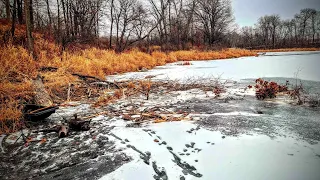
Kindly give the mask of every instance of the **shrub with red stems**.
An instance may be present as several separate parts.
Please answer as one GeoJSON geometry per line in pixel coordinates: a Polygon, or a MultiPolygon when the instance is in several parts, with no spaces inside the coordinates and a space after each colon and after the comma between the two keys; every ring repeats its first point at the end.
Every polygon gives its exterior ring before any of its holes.
{"type": "Polygon", "coordinates": [[[255,86],[256,90],[256,98],[260,100],[263,100],[267,98],[275,98],[277,94],[278,93],[282,92],[286,92],[288,91],[288,87],[285,85],[280,85],[275,82],[269,82],[264,80],[260,78],[255,80],[256,84],[255,86]]]}

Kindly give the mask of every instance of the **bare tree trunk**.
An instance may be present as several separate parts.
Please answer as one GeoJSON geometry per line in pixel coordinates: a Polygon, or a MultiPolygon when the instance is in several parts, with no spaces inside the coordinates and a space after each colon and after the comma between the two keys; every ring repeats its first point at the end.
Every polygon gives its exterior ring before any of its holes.
{"type": "Polygon", "coordinates": [[[63,11],[64,21],[66,30],[66,34],[68,37],[69,33],[69,28],[67,20],[66,10],[64,0],[61,0],[62,4],[63,11]]]}
{"type": "Polygon", "coordinates": [[[37,28],[40,28],[41,27],[40,22],[40,18],[39,11],[40,13],[39,6],[39,0],[35,0],[34,2],[36,3],[36,9],[34,10],[36,17],[36,23],[35,23],[37,28]]]}
{"type": "Polygon", "coordinates": [[[97,3],[97,7],[95,8],[97,8],[96,21],[96,26],[95,24],[96,32],[96,36],[99,37],[99,10],[98,12],[99,7],[97,3]]]}
{"type": "Polygon", "coordinates": [[[10,1],[9,0],[5,0],[6,13],[6,17],[9,22],[10,19],[10,1]]]}
{"type": "Polygon", "coordinates": [[[26,30],[27,35],[28,49],[30,54],[34,57],[34,43],[32,35],[32,27],[30,17],[30,0],[24,0],[25,10],[26,26],[27,32],[26,30]]]}
{"type": "Polygon", "coordinates": [[[79,20],[78,16],[78,12],[74,12],[74,21],[73,19],[74,23],[74,33],[76,37],[79,33],[79,30],[78,25],[79,27],[78,20],[79,20]]]}
{"type": "Polygon", "coordinates": [[[50,30],[51,32],[52,21],[50,11],[49,0],[46,0],[47,11],[49,22],[50,30]]]}
{"type": "Polygon", "coordinates": [[[17,0],[17,4],[18,14],[18,18],[19,24],[23,24],[23,11],[22,4],[22,0],[17,0]]]}
{"type": "Polygon", "coordinates": [[[56,34],[58,41],[58,43],[61,43],[61,33],[60,35],[61,31],[60,33],[61,26],[60,17],[60,6],[59,1],[61,0],[57,0],[57,30],[56,34]]]}
{"type": "Polygon", "coordinates": [[[275,47],[275,29],[273,29],[272,38],[272,43],[274,49],[275,47]]]}
{"type": "Polygon", "coordinates": [[[67,3],[68,1],[67,6],[67,13],[69,13],[69,17],[70,27],[71,35],[74,36],[75,36],[74,27],[74,22],[71,10],[71,4],[68,0],[67,3]]]}
{"type": "Polygon", "coordinates": [[[114,4],[114,0],[111,0],[111,15],[110,13],[111,17],[111,21],[110,30],[109,43],[109,47],[111,50],[112,46],[112,40],[113,26],[114,19],[113,14],[114,4]]]}
{"type": "Polygon", "coordinates": [[[12,38],[13,38],[15,33],[15,29],[16,15],[16,8],[17,0],[14,0],[13,9],[12,19],[11,34],[12,38]]]}
{"type": "Polygon", "coordinates": [[[31,0],[29,2],[29,7],[30,21],[31,29],[33,32],[34,24],[34,20],[33,12],[33,8],[32,4],[33,6],[33,1],[31,0]]]}

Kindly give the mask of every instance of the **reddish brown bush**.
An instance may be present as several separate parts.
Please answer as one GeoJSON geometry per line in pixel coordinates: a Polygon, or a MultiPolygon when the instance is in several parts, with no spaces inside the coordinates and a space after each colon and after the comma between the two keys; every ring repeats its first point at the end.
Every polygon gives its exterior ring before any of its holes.
{"type": "Polygon", "coordinates": [[[287,86],[285,85],[279,85],[275,82],[269,82],[264,80],[260,78],[258,79],[256,79],[256,86],[255,84],[256,92],[256,98],[260,100],[262,100],[268,98],[275,98],[277,94],[277,93],[282,92],[287,92],[288,90],[287,86]]]}

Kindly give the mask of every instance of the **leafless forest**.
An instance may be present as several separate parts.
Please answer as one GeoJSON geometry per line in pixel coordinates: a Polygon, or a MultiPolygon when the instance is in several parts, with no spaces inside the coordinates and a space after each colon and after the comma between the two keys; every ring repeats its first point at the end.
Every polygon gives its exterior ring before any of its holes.
{"type": "MultiPolygon", "coordinates": [[[[28,31],[27,36],[29,49],[33,48],[31,31],[44,32],[48,37],[52,38],[64,48],[73,43],[95,44],[102,48],[109,48],[121,52],[132,47],[138,47],[144,51],[148,51],[150,47],[157,46],[164,50],[187,50],[195,46],[201,49],[213,49],[219,47],[238,47],[251,49],[272,48],[313,47],[319,46],[320,22],[320,12],[314,9],[303,9],[290,19],[282,19],[278,14],[267,15],[259,18],[254,26],[239,28],[234,21],[232,6],[230,0],[91,0],[2,0],[0,5],[1,9],[0,14],[2,18],[6,18],[12,22],[11,32],[6,35],[14,37],[16,24],[26,24],[28,31]]],[[[3,37],[4,41],[9,38],[3,37]]]]}

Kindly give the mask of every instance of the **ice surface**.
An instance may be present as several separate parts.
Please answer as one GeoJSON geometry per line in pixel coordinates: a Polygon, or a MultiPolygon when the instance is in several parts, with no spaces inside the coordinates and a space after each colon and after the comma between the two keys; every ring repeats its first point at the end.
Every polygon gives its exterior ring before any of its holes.
{"type": "Polygon", "coordinates": [[[138,72],[126,73],[122,75],[110,76],[106,78],[110,80],[142,79],[149,75],[156,76],[154,79],[163,80],[167,79],[174,80],[186,81],[190,78],[206,78],[214,76],[216,77],[221,76],[221,78],[226,79],[238,80],[250,78],[269,77],[277,77],[294,78],[295,73],[299,71],[298,78],[305,80],[320,81],[320,72],[317,67],[320,67],[320,52],[295,52],[293,53],[267,53],[267,56],[251,57],[245,57],[233,59],[205,61],[192,61],[192,65],[188,66],[175,65],[179,63],[173,63],[157,67],[156,68],[146,72],[138,72]]]}
{"type": "MultiPolygon", "coordinates": [[[[278,138],[274,140],[269,137],[262,135],[242,135],[238,137],[225,137],[219,132],[211,131],[201,128],[193,133],[185,133],[189,130],[198,128],[190,122],[183,121],[177,122],[154,124],[147,128],[156,133],[151,136],[141,128],[123,128],[123,126],[116,127],[112,132],[122,139],[127,139],[131,142],[127,143],[133,145],[142,152],[151,151],[151,161],[155,161],[159,167],[164,167],[169,179],[179,179],[180,175],[183,175],[181,168],[172,161],[174,158],[167,148],[167,146],[173,147],[173,152],[177,154],[180,158],[196,168],[198,172],[204,176],[197,178],[189,174],[185,176],[186,179],[235,179],[233,180],[242,179],[252,180],[261,179],[304,179],[315,180],[319,179],[320,175],[319,169],[320,165],[320,161],[315,154],[320,154],[320,145],[311,145],[305,142],[300,142],[290,138],[278,138]],[[186,145],[195,142],[194,148],[187,148],[186,145]],[[167,145],[159,145],[161,141],[166,141],[167,145]],[[190,155],[178,155],[181,153],[190,153],[190,155]],[[154,139],[159,139],[159,143],[154,142],[154,139]],[[196,148],[201,149],[199,153],[196,148]]],[[[118,142],[117,147],[126,149],[125,152],[135,158],[132,162],[124,165],[112,173],[101,178],[102,180],[117,179],[127,179],[150,180],[155,173],[150,165],[145,164],[139,157],[139,153],[118,142]]],[[[118,141],[114,137],[113,141],[118,141]]]]}

